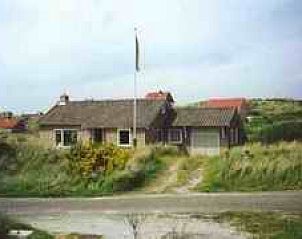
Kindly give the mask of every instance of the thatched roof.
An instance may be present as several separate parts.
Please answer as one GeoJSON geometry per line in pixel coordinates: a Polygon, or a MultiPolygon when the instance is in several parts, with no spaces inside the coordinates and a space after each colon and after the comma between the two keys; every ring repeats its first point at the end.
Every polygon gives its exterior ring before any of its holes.
{"type": "MultiPolygon", "coordinates": [[[[64,105],[56,105],[40,119],[40,126],[63,125],[67,126],[76,125],[86,128],[102,127],[103,128],[130,128],[133,124],[133,99],[125,99],[121,100],[114,100],[92,101],[70,101],[64,105]]],[[[159,100],[137,99],[137,127],[142,128],[150,127],[151,125],[156,119],[161,109],[165,104],[165,100],[159,100]]]]}

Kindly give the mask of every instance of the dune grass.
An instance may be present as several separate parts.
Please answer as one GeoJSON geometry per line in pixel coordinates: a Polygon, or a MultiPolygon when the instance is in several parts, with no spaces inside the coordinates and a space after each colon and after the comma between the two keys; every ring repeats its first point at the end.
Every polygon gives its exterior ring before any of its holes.
{"type": "Polygon", "coordinates": [[[229,223],[230,225],[241,233],[246,232],[248,233],[250,238],[265,239],[295,239],[302,238],[302,214],[296,214],[288,215],[275,212],[225,212],[215,216],[214,220],[220,223],[225,222],[229,223]]]}
{"type": "Polygon", "coordinates": [[[225,153],[221,156],[211,157],[206,157],[204,160],[204,168],[203,181],[195,189],[199,191],[251,191],[296,190],[302,189],[302,143],[293,142],[291,143],[281,143],[268,146],[262,146],[259,144],[248,145],[244,147],[236,147],[225,153]]]}
{"type": "Polygon", "coordinates": [[[171,148],[153,147],[147,148],[133,152],[120,152],[121,150],[114,146],[103,146],[98,150],[83,148],[74,151],[49,149],[25,141],[21,142],[2,141],[0,144],[0,158],[0,196],[19,196],[42,197],[57,196],[55,197],[74,196],[97,196],[109,194],[125,192],[135,190],[156,176],[158,171],[163,170],[166,165],[162,159],[167,155],[177,155],[176,150],[171,148]],[[106,170],[104,171],[95,168],[98,159],[110,159],[114,156],[111,162],[106,164],[106,170]],[[115,157],[121,157],[123,163],[118,159],[115,157]],[[102,157],[98,155],[101,151],[102,157]],[[114,153],[118,150],[119,154],[114,153]],[[117,163],[121,165],[114,165],[117,163]]]}

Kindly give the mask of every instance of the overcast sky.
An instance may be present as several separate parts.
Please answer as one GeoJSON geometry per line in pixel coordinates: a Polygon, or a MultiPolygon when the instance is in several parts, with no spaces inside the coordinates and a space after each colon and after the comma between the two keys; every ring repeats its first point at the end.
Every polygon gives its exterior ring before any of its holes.
{"type": "Polygon", "coordinates": [[[72,99],[81,99],[92,97],[96,99],[124,97],[131,97],[133,90],[134,56],[134,25],[140,29],[140,37],[143,69],[138,77],[139,95],[143,96],[146,92],[159,89],[171,91],[178,102],[183,103],[211,97],[302,97],[302,0],[138,0],[0,0],[0,107],[20,112],[43,110],[54,104],[60,94],[65,90],[70,94],[72,99]]]}

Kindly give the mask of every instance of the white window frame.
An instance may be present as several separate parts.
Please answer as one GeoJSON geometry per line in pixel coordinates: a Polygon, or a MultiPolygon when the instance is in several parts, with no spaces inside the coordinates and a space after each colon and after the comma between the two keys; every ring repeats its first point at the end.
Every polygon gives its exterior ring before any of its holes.
{"type": "Polygon", "coordinates": [[[120,147],[131,147],[133,143],[132,132],[130,128],[127,128],[123,129],[117,129],[117,145],[120,147]],[[128,131],[129,133],[129,144],[120,144],[120,132],[122,131],[128,131]]]}
{"type": "Polygon", "coordinates": [[[168,134],[168,139],[169,143],[174,144],[181,144],[183,141],[182,129],[169,129],[168,134]],[[176,141],[172,140],[171,138],[171,134],[174,130],[175,133],[175,131],[179,132],[180,138],[180,140],[176,141]]]}
{"type": "Polygon", "coordinates": [[[59,129],[54,129],[53,131],[55,143],[55,146],[59,148],[69,148],[72,146],[70,145],[64,145],[64,131],[75,131],[77,135],[77,142],[79,137],[78,131],[77,129],[67,128],[61,128],[59,129]],[[56,131],[60,131],[61,135],[61,142],[58,144],[57,145],[56,138],[56,131]]]}

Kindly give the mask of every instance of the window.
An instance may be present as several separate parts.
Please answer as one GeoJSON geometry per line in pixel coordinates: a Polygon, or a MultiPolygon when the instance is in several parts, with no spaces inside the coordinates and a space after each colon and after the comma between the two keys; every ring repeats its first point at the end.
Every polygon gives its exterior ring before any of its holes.
{"type": "Polygon", "coordinates": [[[77,130],[65,129],[59,129],[55,130],[55,138],[56,146],[72,146],[70,145],[76,144],[77,140],[77,130]]]}
{"type": "Polygon", "coordinates": [[[156,132],[156,142],[163,142],[163,133],[162,129],[157,129],[156,132]]]}
{"type": "Polygon", "coordinates": [[[97,129],[92,129],[92,138],[94,143],[102,143],[103,141],[103,134],[102,134],[103,132],[101,128],[95,128],[97,129]]]}
{"type": "Polygon", "coordinates": [[[169,132],[169,142],[174,143],[181,143],[182,141],[182,133],[181,129],[170,129],[169,132]]]}
{"type": "Polygon", "coordinates": [[[61,144],[62,140],[61,134],[62,136],[61,130],[55,130],[55,138],[56,146],[59,146],[61,144]]]}
{"type": "Polygon", "coordinates": [[[121,146],[130,146],[131,144],[131,135],[130,130],[126,129],[127,130],[118,130],[118,145],[121,146]]]}

